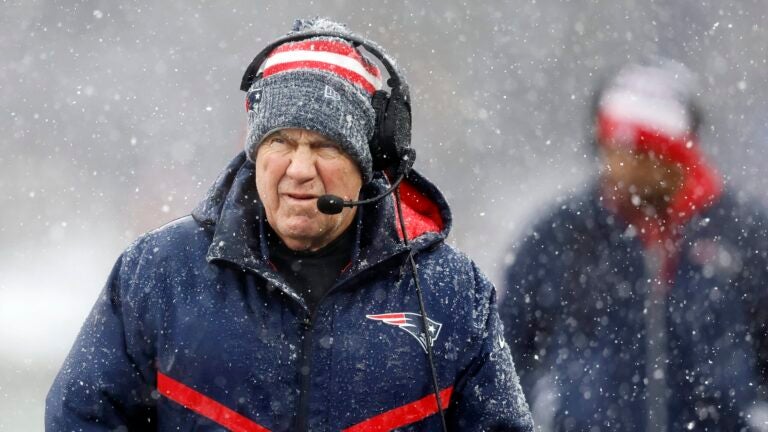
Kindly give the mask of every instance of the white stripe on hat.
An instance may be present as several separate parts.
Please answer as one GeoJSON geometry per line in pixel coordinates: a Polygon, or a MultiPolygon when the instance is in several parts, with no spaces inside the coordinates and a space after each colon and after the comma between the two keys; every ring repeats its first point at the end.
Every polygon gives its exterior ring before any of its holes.
{"type": "Polygon", "coordinates": [[[336,66],[350,71],[361,76],[376,90],[380,90],[382,86],[381,78],[373,75],[367,71],[359,61],[348,56],[324,51],[293,50],[272,54],[265,62],[264,70],[280,64],[304,61],[313,61],[320,62],[336,66]]]}

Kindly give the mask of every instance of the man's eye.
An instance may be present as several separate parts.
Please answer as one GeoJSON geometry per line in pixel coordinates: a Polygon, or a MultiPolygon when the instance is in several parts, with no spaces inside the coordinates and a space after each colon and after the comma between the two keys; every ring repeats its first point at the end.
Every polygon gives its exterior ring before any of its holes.
{"type": "Polygon", "coordinates": [[[288,144],[287,140],[281,137],[274,137],[268,140],[268,144],[272,147],[278,147],[287,146],[288,144]]]}
{"type": "Polygon", "coordinates": [[[313,145],[314,148],[321,151],[326,152],[336,152],[340,151],[339,147],[336,145],[332,143],[318,143],[313,145]]]}

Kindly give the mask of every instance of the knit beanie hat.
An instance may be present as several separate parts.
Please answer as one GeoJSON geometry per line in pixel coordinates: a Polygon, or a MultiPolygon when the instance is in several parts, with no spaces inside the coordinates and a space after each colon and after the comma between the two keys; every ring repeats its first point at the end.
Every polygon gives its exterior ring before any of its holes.
{"type": "MultiPolygon", "coordinates": [[[[366,59],[352,43],[341,38],[320,36],[279,45],[266,58],[262,67],[262,78],[255,81],[247,92],[246,107],[248,114],[248,133],[245,144],[246,154],[250,160],[255,160],[257,147],[268,134],[283,128],[299,128],[311,130],[324,135],[337,143],[359,166],[365,183],[372,179],[372,164],[369,143],[374,131],[375,115],[371,102],[374,92],[382,87],[381,73],[378,68],[366,59]]],[[[350,34],[346,26],[323,18],[310,20],[297,20],[291,34],[312,31],[325,31],[350,34]]]]}
{"type": "Polygon", "coordinates": [[[699,158],[696,131],[699,120],[694,100],[695,92],[695,79],[692,73],[681,64],[670,60],[657,60],[657,64],[652,66],[635,64],[624,66],[607,84],[600,94],[597,102],[596,123],[596,137],[601,146],[629,148],[642,152],[653,152],[661,157],[677,162],[688,164],[699,158]]]}

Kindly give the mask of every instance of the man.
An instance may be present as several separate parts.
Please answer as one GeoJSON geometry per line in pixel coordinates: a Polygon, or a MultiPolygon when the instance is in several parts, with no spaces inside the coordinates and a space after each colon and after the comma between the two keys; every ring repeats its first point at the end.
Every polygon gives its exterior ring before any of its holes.
{"type": "Polygon", "coordinates": [[[686,430],[719,431],[766,430],[765,394],[768,375],[768,289],[766,216],[743,197],[728,190],[702,153],[696,133],[700,117],[694,103],[693,77],[681,65],[663,60],[653,65],[626,65],[597,93],[595,111],[595,139],[602,170],[598,181],[584,193],[558,206],[551,215],[536,224],[518,248],[506,274],[506,291],[500,311],[525,392],[529,395],[535,420],[543,430],[573,431],[671,431],[686,430]]]}
{"type": "MultiPolygon", "coordinates": [[[[46,418],[48,430],[146,430],[325,431],[444,430],[431,375],[436,381],[448,431],[529,431],[533,429],[496,310],[494,288],[469,259],[444,243],[452,216],[439,190],[413,170],[401,184],[403,215],[398,215],[392,195],[374,205],[348,208],[334,216],[318,212],[318,198],[329,193],[350,201],[380,195],[389,185],[384,173],[373,171],[369,144],[376,120],[372,100],[381,83],[380,71],[346,38],[325,35],[286,42],[271,50],[248,94],[249,128],[245,152],[234,159],[193,213],[142,237],[123,253],[48,395],[46,418]],[[421,293],[417,293],[408,251],[417,263],[421,293]],[[402,243],[401,218],[411,243],[402,243]],[[419,302],[421,294],[428,319],[422,319],[419,302]]],[[[344,26],[322,19],[297,22],[293,34],[324,32],[351,36],[344,26]]]]}

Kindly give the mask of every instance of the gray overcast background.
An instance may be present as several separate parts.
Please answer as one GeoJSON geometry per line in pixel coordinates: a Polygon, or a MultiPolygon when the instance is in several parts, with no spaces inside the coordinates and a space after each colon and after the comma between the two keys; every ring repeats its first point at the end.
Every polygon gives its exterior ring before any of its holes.
{"type": "Polygon", "coordinates": [[[306,2],[212,1],[0,0],[0,353],[0,430],[42,430],[44,395],[118,254],[139,234],[189,212],[218,173],[242,146],[245,120],[243,94],[238,89],[243,69],[266,42],[288,31],[294,18],[326,14],[377,41],[404,66],[414,94],[414,146],[418,152],[416,167],[443,188],[456,214],[452,242],[470,255],[498,283],[507,248],[542,206],[583,186],[594,166],[586,140],[588,98],[596,78],[608,67],[651,53],[677,58],[699,73],[709,124],[702,139],[730,185],[741,188],[757,200],[768,202],[766,173],[768,129],[768,1],[748,1],[593,1],[538,0],[501,2],[346,0],[306,2]]]}

